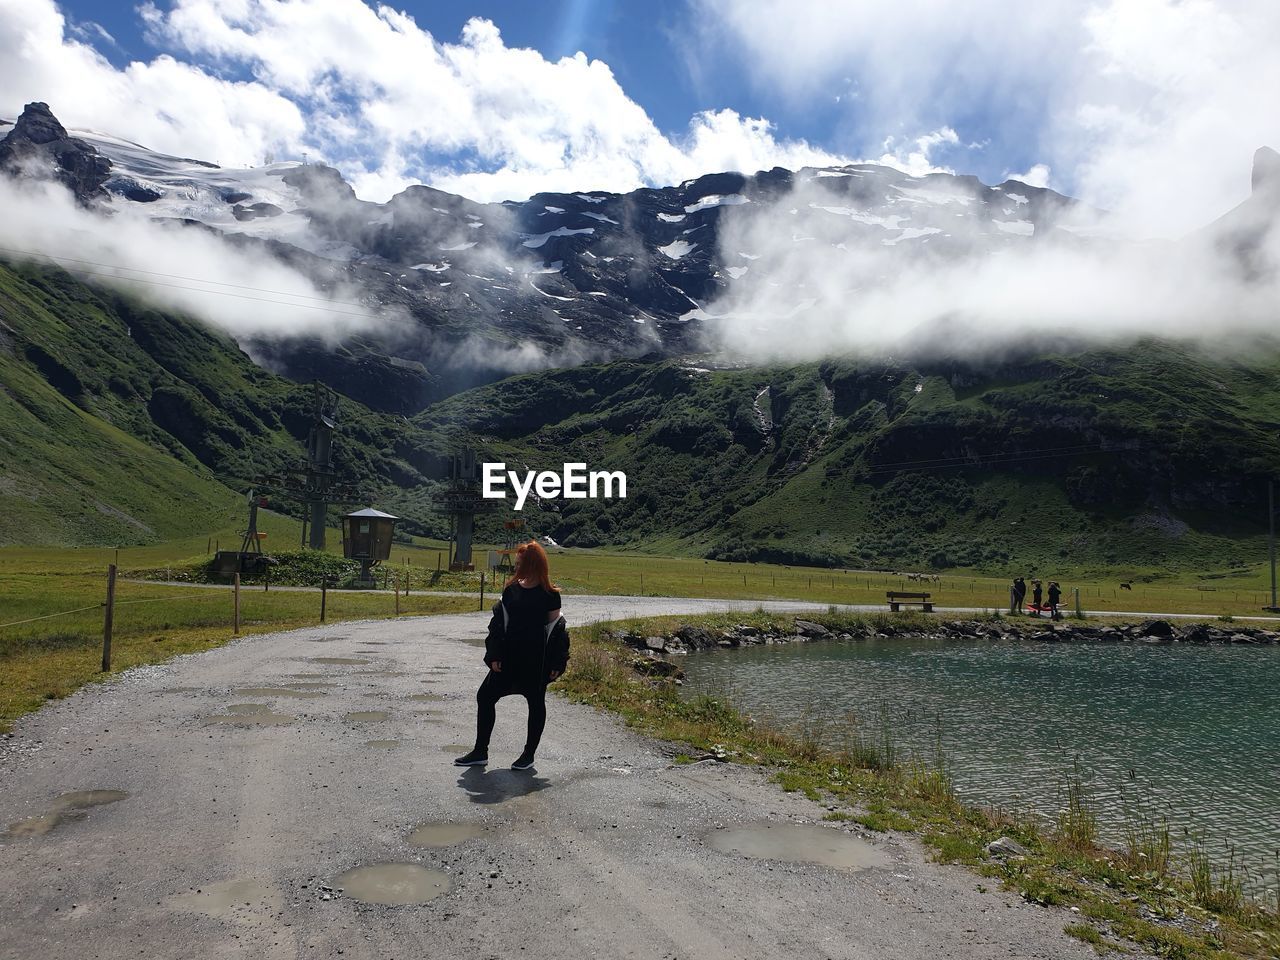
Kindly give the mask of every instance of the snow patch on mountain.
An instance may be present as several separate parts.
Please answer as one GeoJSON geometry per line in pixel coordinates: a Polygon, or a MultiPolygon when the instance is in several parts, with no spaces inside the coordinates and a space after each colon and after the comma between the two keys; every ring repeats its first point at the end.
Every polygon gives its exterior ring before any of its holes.
{"type": "Polygon", "coordinates": [[[533,290],[545,297],[563,302],[575,302],[576,298],[555,295],[543,290],[536,285],[530,277],[529,284],[533,290]]]}
{"type": "Polygon", "coordinates": [[[992,220],[992,222],[1000,231],[1011,234],[1023,236],[1033,236],[1035,231],[1034,225],[1030,222],[1025,220],[1006,221],[992,220]]]}
{"type": "Polygon", "coordinates": [[[724,195],[717,195],[713,194],[702,198],[693,204],[683,207],[687,215],[706,209],[719,206],[734,205],[749,203],[749,199],[740,194],[724,195]]]}
{"type": "Polygon", "coordinates": [[[942,229],[935,227],[927,227],[923,228],[904,228],[898,236],[890,238],[885,238],[881,241],[883,245],[891,246],[903,241],[926,237],[942,233],[942,229]]]}
{"type": "Polygon", "coordinates": [[[679,260],[695,249],[697,245],[681,239],[678,239],[666,245],[658,247],[659,251],[672,260],[679,260]]]}
{"type": "Polygon", "coordinates": [[[560,227],[555,230],[535,235],[524,235],[523,246],[531,248],[537,248],[542,246],[552,237],[570,236],[595,233],[595,228],[590,227],[574,229],[565,227],[560,227]]]}

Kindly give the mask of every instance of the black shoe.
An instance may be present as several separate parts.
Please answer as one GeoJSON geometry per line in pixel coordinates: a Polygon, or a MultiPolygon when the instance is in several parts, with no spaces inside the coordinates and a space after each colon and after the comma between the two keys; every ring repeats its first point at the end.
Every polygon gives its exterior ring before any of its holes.
{"type": "Polygon", "coordinates": [[[534,753],[526,749],[516,761],[512,762],[511,769],[516,770],[528,770],[534,766],[534,753]]]}
{"type": "Polygon", "coordinates": [[[474,749],[464,755],[457,758],[453,761],[455,765],[464,766],[481,766],[487,764],[488,761],[487,752],[478,749],[474,749]]]}

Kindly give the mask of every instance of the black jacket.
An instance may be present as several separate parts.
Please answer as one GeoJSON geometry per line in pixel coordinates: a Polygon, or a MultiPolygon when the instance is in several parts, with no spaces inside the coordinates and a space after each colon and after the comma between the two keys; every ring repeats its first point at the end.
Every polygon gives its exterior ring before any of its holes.
{"type": "Polygon", "coordinates": [[[544,685],[550,682],[550,674],[554,672],[562,674],[567,666],[570,648],[570,641],[565,620],[562,616],[544,627],[541,656],[536,658],[515,656],[511,646],[512,639],[507,631],[508,619],[501,602],[494,605],[486,639],[484,659],[485,664],[491,668],[494,661],[503,661],[505,674],[513,681],[539,681],[544,685]],[[516,671],[508,674],[508,670],[516,671]]]}

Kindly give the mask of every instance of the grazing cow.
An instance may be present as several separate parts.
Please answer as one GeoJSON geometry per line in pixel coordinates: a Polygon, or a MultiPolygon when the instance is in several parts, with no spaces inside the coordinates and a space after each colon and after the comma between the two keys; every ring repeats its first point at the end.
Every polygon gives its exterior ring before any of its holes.
{"type": "Polygon", "coordinates": [[[1120,582],[1120,589],[1132,590],[1131,582],[1120,582]]]}

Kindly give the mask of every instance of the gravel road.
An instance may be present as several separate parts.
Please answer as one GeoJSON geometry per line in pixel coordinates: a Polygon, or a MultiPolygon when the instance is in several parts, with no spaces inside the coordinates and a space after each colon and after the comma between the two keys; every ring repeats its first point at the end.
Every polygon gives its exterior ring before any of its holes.
{"type": "MultiPolygon", "coordinates": [[[[547,958],[919,958],[1092,957],[1092,949],[1061,933],[1071,914],[1032,906],[1009,894],[980,891],[980,879],[963,869],[932,864],[911,837],[869,835],[822,823],[823,806],[782,791],[757,770],[730,764],[673,765],[670,748],[634,734],[609,715],[552,697],[547,733],[534,772],[507,770],[522,744],[525,708],[519,697],[502,700],[489,769],[455,769],[450,759],[471,744],[485,614],[336,624],[251,638],[92,686],[23,720],[0,745],[0,851],[0,958],[476,958],[524,956],[547,958]]],[[[569,624],[622,616],[758,607],[719,601],[578,597],[565,600],[569,624]]]]}

